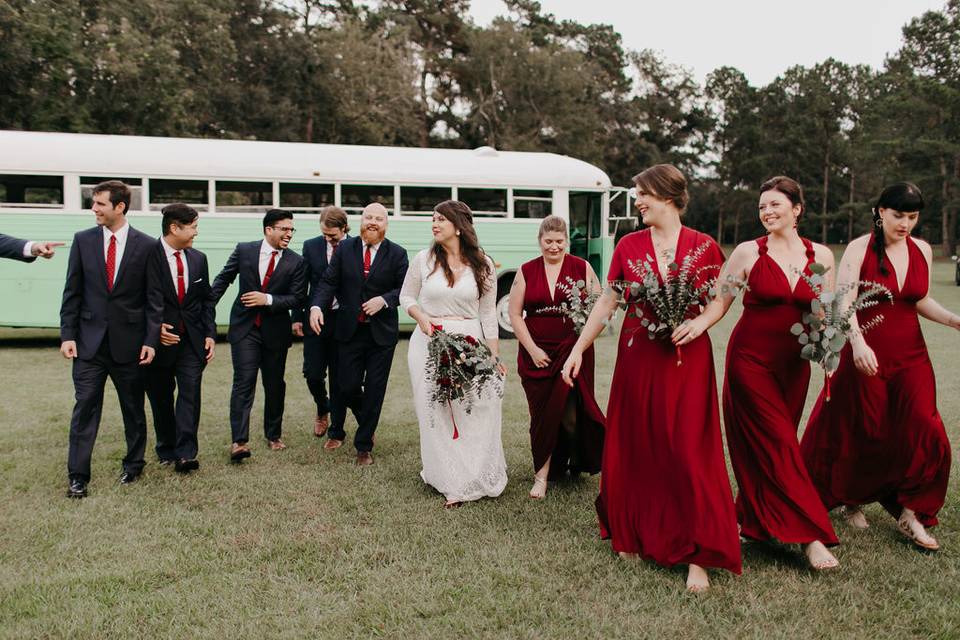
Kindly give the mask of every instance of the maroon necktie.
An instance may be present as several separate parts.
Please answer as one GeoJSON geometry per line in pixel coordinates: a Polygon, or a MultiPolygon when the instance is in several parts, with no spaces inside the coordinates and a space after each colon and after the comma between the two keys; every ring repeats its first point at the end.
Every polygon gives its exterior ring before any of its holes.
{"type": "MultiPolygon", "coordinates": [[[[364,254],[363,267],[363,276],[365,280],[368,276],[370,271],[372,259],[371,249],[371,245],[367,243],[364,254]]],[[[367,317],[361,306],[361,309],[357,320],[361,322],[367,322],[367,317]]]]}
{"type": "Polygon", "coordinates": [[[181,251],[175,251],[174,255],[176,259],[177,269],[177,293],[178,303],[182,304],[185,297],[185,290],[184,267],[181,257],[181,251]]]}
{"type": "MultiPolygon", "coordinates": [[[[266,292],[270,280],[274,271],[276,257],[279,251],[272,251],[271,256],[261,287],[261,292],[266,292]]],[[[260,313],[258,313],[255,319],[255,326],[260,328],[262,321],[262,317],[260,313]]]]}
{"type": "Polygon", "coordinates": [[[114,284],[114,280],[116,264],[116,235],[111,235],[107,252],[106,263],[106,283],[108,292],[111,292],[114,284]]]}

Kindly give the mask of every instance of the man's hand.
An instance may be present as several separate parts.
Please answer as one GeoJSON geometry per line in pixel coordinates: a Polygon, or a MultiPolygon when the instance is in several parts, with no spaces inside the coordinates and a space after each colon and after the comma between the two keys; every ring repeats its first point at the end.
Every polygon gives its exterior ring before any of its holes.
{"type": "Polygon", "coordinates": [[[160,333],[160,343],[165,346],[170,346],[178,344],[180,341],[180,337],[176,333],[172,333],[173,325],[168,323],[162,323],[160,333]]]}
{"type": "Polygon", "coordinates": [[[304,337],[303,328],[303,322],[293,322],[292,325],[292,335],[299,337],[304,337]]]}
{"type": "Polygon", "coordinates": [[[214,358],[215,346],[215,342],[214,338],[206,337],[204,343],[206,354],[206,362],[210,362],[214,358]]]}
{"type": "Polygon", "coordinates": [[[321,328],[324,322],[322,311],[317,307],[312,307],[310,311],[310,318],[309,323],[312,330],[319,335],[321,331],[321,328]]]}
{"type": "Polygon", "coordinates": [[[363,303],[361,306],[364,312],[368,316],[372,316],[384,308],[387,304],[385,300],[382,296],[377,296],[363,303]]]}
{"type": "Polygon", "coordinates": [[[155,348],[145,345],[141,348],[139,365],[143,366],[148,365],[152,362],[155,356],[155,348]]]}
{"type": "Polygon", "coordinates": [[[49,259],[54,256],[56,247],[64,246],[64,242],[40,242],[34,241],[30,250],[32,255],[35,257],[41,257],[49,259]]]}
{"type": "Polygon", "coordinates": [[[245,307],[266,306],[267,304],[267,293],[251,291],[242,295],[240,299],[242,303],[245,307]]]}
{"type": "Polygon", "coordinates": [[[75,359],[77,356],[77,348],[76,341],[71,340],[67,340],[62,342],[61,346],[60,351],[63,356],[68,359],[75,359]]]}

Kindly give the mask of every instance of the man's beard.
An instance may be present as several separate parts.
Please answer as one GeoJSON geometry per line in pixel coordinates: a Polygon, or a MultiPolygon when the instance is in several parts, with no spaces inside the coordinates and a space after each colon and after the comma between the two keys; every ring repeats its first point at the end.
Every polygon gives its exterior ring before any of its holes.
{"type": "Polygon", "coordinates": [[[382,228],[375,230],[365,227],[361,229],[361,237],[365,244],[376,244],[380,242],[384,239],[386,230],[382,228]]]}

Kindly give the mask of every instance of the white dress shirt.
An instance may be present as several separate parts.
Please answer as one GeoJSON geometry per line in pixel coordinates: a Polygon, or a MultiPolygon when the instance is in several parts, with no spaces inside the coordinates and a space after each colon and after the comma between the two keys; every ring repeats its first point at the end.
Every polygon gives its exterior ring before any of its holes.
{"type": "Polygon", "coordinates": [[[119,272],[122,259],[130,228],[128,223],[125,222],[122,228],[115,232],[111,232],[107,227],[103,226],[103,241],[104,259],[106,263],[110,242],[111,236],[116,236],[116,241],[115,266],[114,271],[114,280],[111,285],[115,284],[117,275],[119,272]]]}
{"type": "Polygon", "coordinates": [[[183,270],[184,294],[188,290],[190,281],[188,268],[185,251],[172,248],[162,237],[161,242],[164,249],[172,278],[174,291],[177,291],[178,268],[175,253],[179,250],[181,259],[183,266],[183,270]]]}
{"type": "Polygon", "coordinates": [[[31,241],[27,241],[24,245],[22,255],[27,258],[33,257],[32,254],[32,248],[35,242],[31,241]]]}
{"type": "MultiPolygon", "coordinates": [[[[259,256],[259,275],[261,287],[267,271],[272,253],[276,251],[277,253],[274,264],[275,270],[283,253],[283,250],[275,248],[264,239],[261,244],[259,256]]],[[[272,294],[266,294],[266,306],[271,306],[273,301],[272,294]]]]}

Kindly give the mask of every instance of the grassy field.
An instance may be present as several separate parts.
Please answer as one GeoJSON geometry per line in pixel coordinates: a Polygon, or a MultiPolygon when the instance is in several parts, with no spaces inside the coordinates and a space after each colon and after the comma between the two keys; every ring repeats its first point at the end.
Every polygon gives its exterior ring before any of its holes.
{"type": "MultiPolygon", "coordinates": [[[[956,464],[937,536],[944,549],[936,555],[920,554],[894,530],[894,523],[876,504],[865,509],[874,527],[855,533],[838,521],[840,570],[821,576],[808,571],[796,547],[744,544],[744,575],[712,574],[712,591],[697,597],[683,592],[684,570],[617,560],[597,535],[593,508],[597,478],[551,487],[545,502],[532,502],[526,495],[532,479],[525,400],[514,372],[505,398],[503,435],[511,481],[502,497],[444,512],[441,497],[420,482],[418,437],[406,367],[406,340],[398,347],[372,468],[355,468],[350,447],[327,453],[312,435],[311,403],[299,373],[302,353],[298,344],[289,355],[285,437],[290,449],[273,453],[255,439],[253,458],[239,467],[228,464],[228,402],[231,373],[228,345],[222,343],[205,377],[199,472],[183,478],[149,460],[143,480],[129,487],[116,484],[124,448],[116,396],[109,389],[94,461],[90,498],[75,502],[64,497],[66,447],[72,396],[70,369],[47,332],[0,332],[0,487],[0,638],[164,638],[427,637],[431,638],[768,637],[960,638],[960,489],[956,464]]],[[[960,439],[960,334],[925,321],[924,327],[936,371],[940,408],[955,448],[960,439]]],[[[615,353],[615,339],[605,336],[598,344],[598,396],[605,405],[615,353]]],[[[952,286],[952,263],[936,264],[934,296],[960,312],[960,288],[952,286]]],[[[735,308],[712,334],[719,366],[737,312],[735,308]]],[[[515,362],[517,343],[503,346],[507,362],[515,362]]],[[[815,374],[807,410],[822,381],[815,374]]],[[[261,396],[253,419],[259,433],[261,396]]]]}

